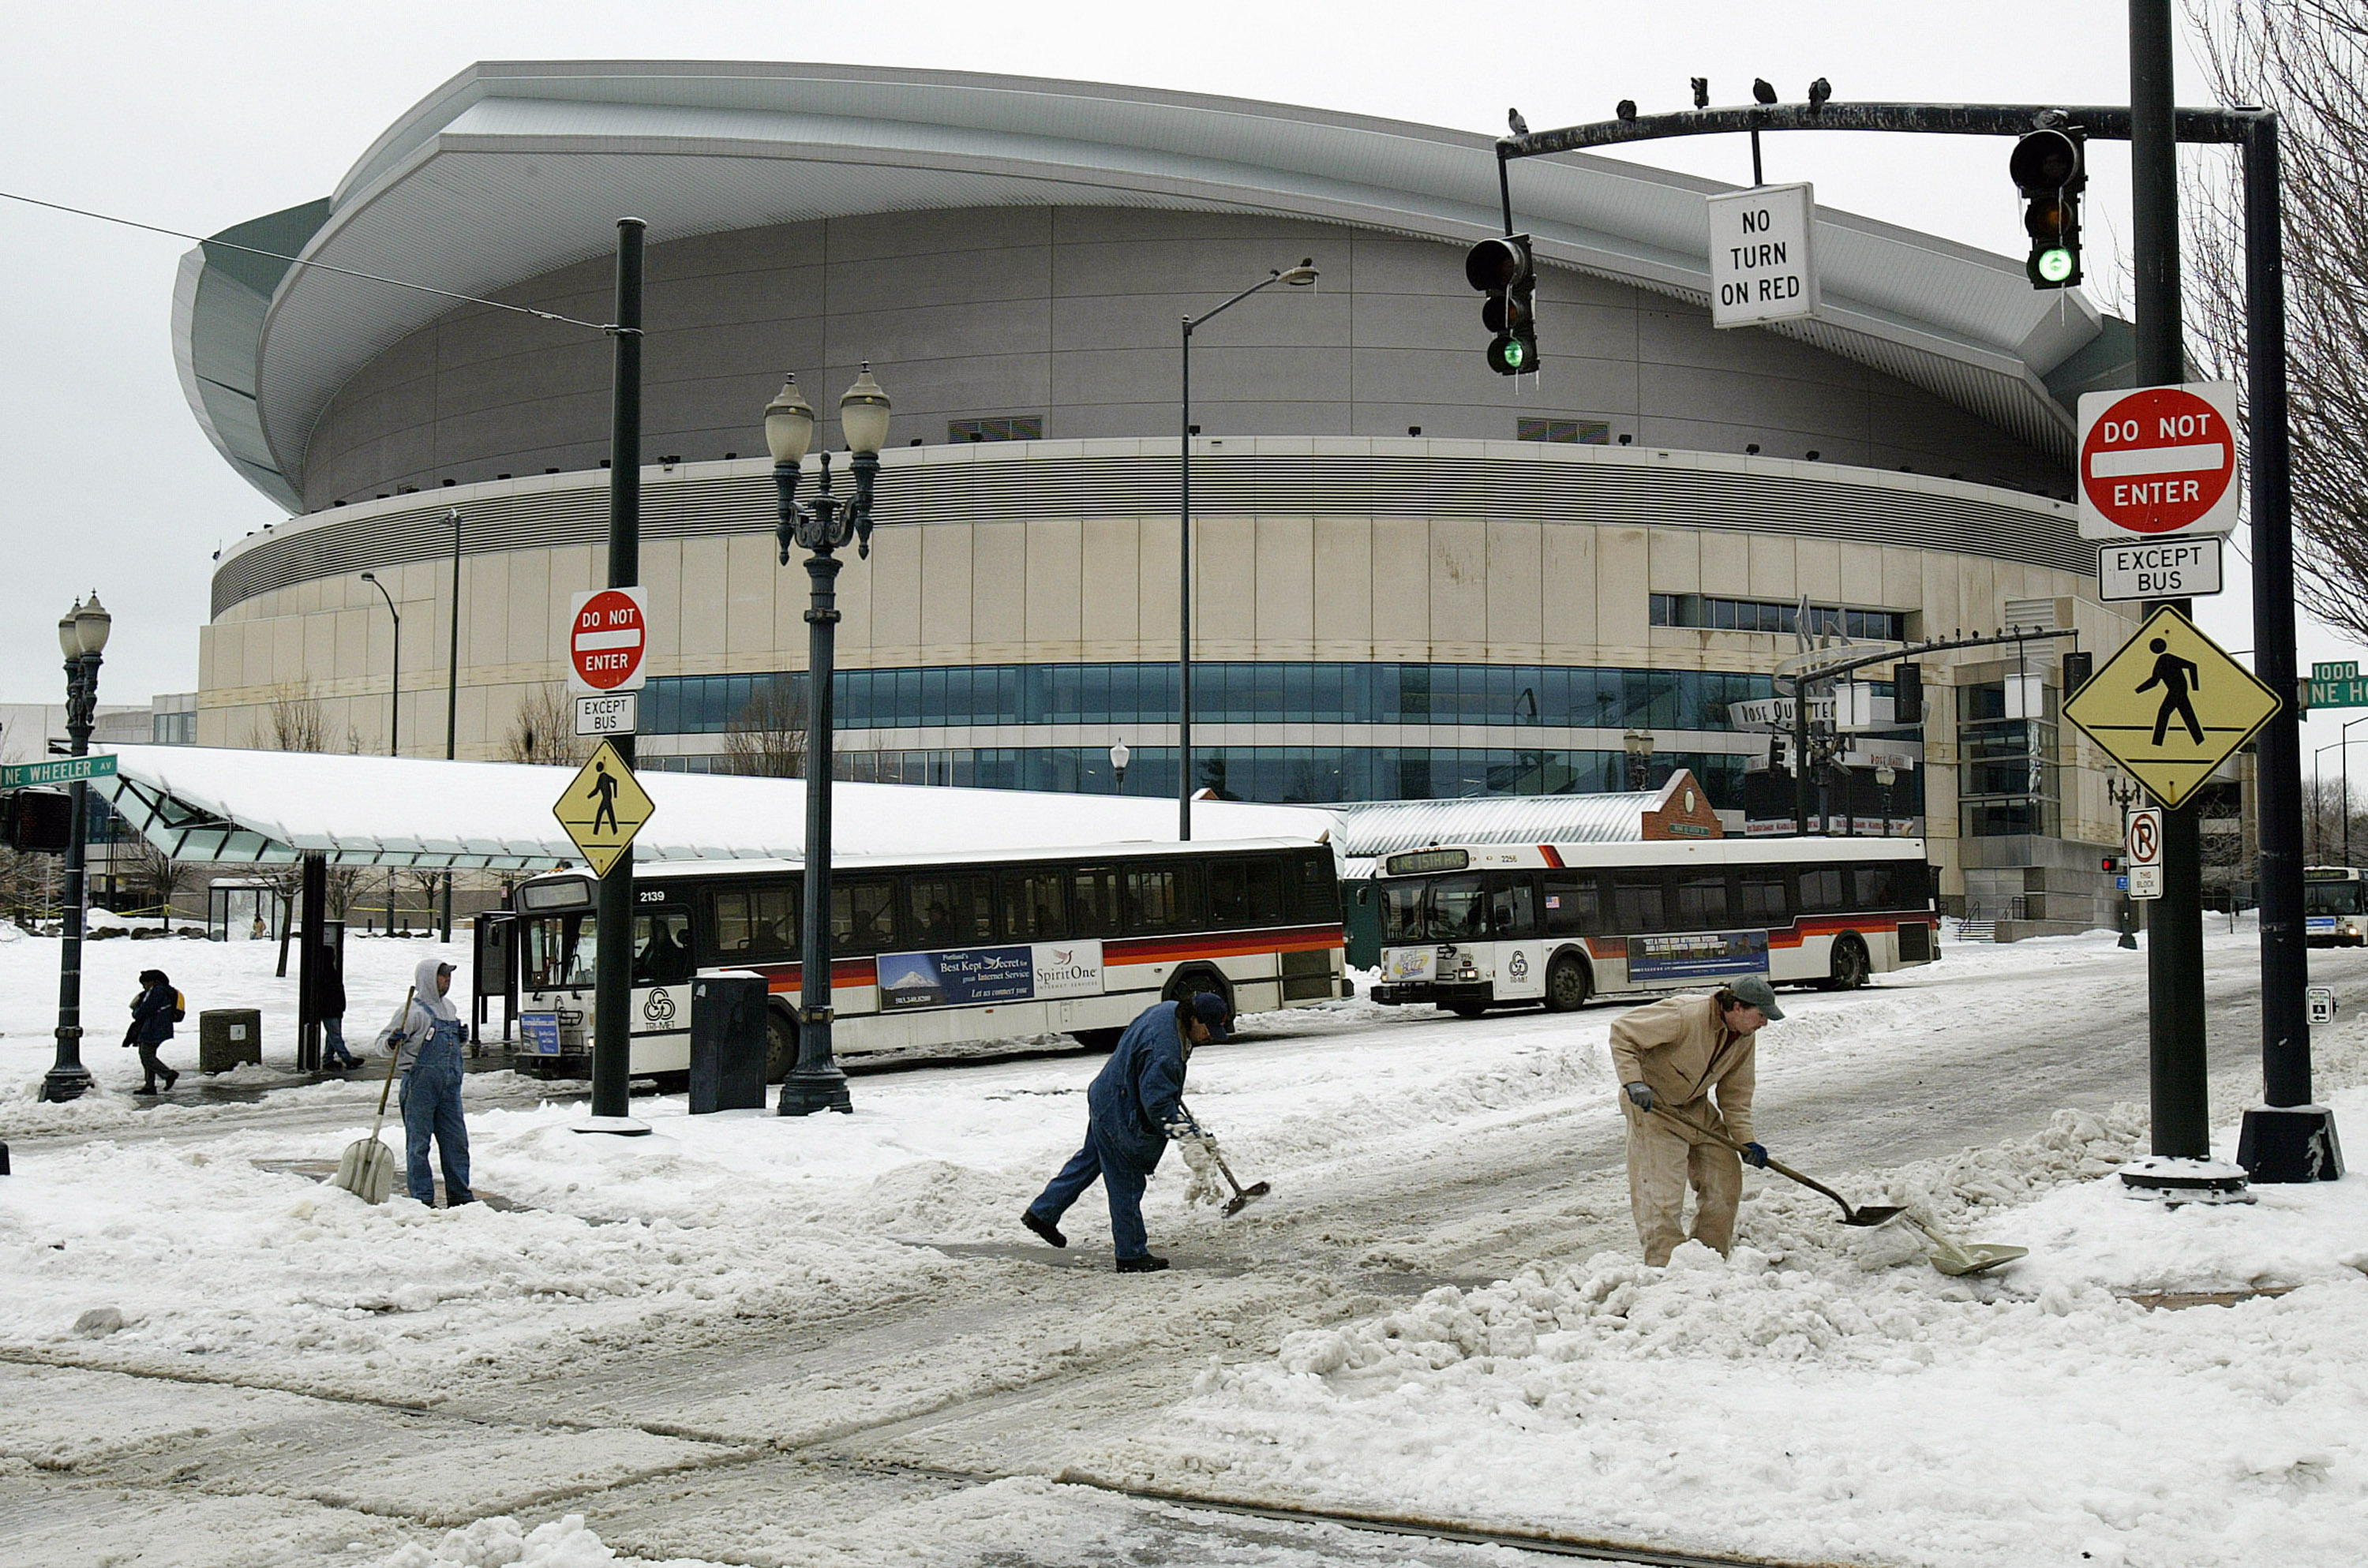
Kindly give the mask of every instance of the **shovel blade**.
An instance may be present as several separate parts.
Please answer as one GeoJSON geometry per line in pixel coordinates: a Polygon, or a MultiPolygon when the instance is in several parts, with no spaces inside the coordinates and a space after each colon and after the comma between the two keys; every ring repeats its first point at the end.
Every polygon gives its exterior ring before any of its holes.
{"type": "Polygon", "coordinates": [[[1883,1224],[1897,1217],[1906,1210],[1902,1206],[1864,1206],[1846,1212],[1844,1224],[1855,1227],[1872,1227],[1883,1224]]]}
{"type": "Polygon", "coordinates": [[[1230,1217],[1239,1212],[1249,1204],[1269,1195],[1271,1190],[1270,1183],[1259,1181],[1236,1192],[1235,1196],[1225,1204],[1223,1210],[1224,1215],[1230,1217]]]}
{"type": "Polygon", "coordinates": [[[2017,1246],[1986,1244],[1959,1244],[1951,1247],[1935,1249],[1931,1261],[1938,1270],[1947,1275],[1958,1277],[1980,1273],[2027,1256],[2029,1249],[2017,1246]]]}
{"type": "Polygon", "coordinates": [[[354,1142],[343,1152],[336,1175],[330,1184],[361,1198],[367,1203],[374,1205],[385,1203],[392,1193],[395,1165],[393,1151],[375,1138],[354,1142]]]}

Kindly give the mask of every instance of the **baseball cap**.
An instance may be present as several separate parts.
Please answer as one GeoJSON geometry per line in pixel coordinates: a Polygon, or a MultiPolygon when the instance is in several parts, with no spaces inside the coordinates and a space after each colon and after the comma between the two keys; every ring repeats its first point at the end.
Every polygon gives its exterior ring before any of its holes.
{"type": "Polygon", "coordinates": [[[1734,983],[1729,988],[1740,1003],[1759,1008],[1770,1021],[1777,1021],[1785,1016],[1778,1006],[1770,983],[1763,977],[1754,975],[1745,977],[1734,983]]]}
{"type": "Polygon", "coordinates": [[[1213,1042],[1224,1042],[1228,1038],[1228,1009],[1223,997],[1213,993],[1201,992],[1195,994],[1190,1003],[1193,1013],[1207,1028],[1213,1042]]]}

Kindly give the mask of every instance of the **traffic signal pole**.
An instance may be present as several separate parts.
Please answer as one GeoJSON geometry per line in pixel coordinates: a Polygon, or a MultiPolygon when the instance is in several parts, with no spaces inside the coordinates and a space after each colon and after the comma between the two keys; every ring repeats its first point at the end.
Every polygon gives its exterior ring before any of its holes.
{"type": "MultiPolygon", "coordinates": [[[[1502,191],[1511,160],[1685,136],[1792,131],[1837,131],[2022,137],[2035,129],[2075,127],[2087,141],[2133,140],[2138,216],[2138,376],[2148,385],[2183,381],[2178,311],[2175,142],[2235,144],[2243,152],[2255,674],[2283,701],[2259,736],[2264,1108],[2248,1112],[2238,1158],[2260,1182],[2330,1179],[2342,1172],[2331,1114],[2312,1104],[2302,897],[2303,829],[2294,672],[2291,490],[2277,115],[2262,108],[2176,108],[2171,100],[2169,0],[2133,0],[2133,106],[1818,103],[1684,110],[1525,133],[1496,142],[1502,191]]],[[[2151,1076],[2155,1084],[2157,1151],[2206,1149],[2199,856],[2193,810],[2168,812],[2166,894],[2150,938],[2151,1076]],[[2184,975],[2164,976],[2163,965],[2183,961],[2184,975]]],[[[1508,195],[1505,228],[1515,226],[1508,195]]]]}

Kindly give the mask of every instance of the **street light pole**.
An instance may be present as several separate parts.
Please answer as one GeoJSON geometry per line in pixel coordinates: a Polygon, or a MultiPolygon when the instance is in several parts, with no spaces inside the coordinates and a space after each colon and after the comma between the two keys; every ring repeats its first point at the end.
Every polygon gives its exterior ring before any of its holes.
{"type": "Polygon", "coordinates": [[[857,485],[852,499],[832,494],[830,453],[823,451],[818,492],[808,504],[796,500],[803,459],[813,441],[815,415],[790,377],[763,416],[778,490],[780,562],[788,564],[793,546],[810,552],[804,565],[810,578],[808,700],[809,730],[806,773],[807,835],[803,882],[799,1056],[781,1085],[777,1109],[781,1116],[802,1116],[823,1110],[852,1112],[848,1083],[833,1054],[832,798],[836,605],[834,585],[842,563],[835,553],[852,540],[868,558],[879,454],[887,438],[891,404],[864,361],[859,378],[840,400],[840,421],[857,485]]]}
{"type": "Polygon", "coordinates": [[[1193,434],[1190,369],[1194,330],[1242,301],[1279,282],[1296,288],[1313,284],[1319,275],[1310,257],[1292,268],[1271,270],[1269,277],[1199,316],[1185,316],[1181,324],[1181,374],[1179,398],[1179,610],[1178,788],[1179,840],[1188,842],[1191,836],[1190,807],[1192,791],[1191,596],[1192,543],[1190,483],[1193,434]]]}
{"type": "Polygon", "coordinates": [[[1649,785],[1650,765],[1656,744],[1653,733],[1640,729],[1631,728],[1623,732],[1622,742],[1627,762],[1629,790],[1633,792],[1645,790],[1649,785]]]}
{"type": "MultiPolygon", "coordinates": [[[[461,578],[462,517],[458,507],[447,511],[453,532],[450,641],[448,654],[448,715],[446,760],[453,760],[456,756],[457,717],[457,680],[461,578]]],[[[453,873],[448,867],[443,875],[439,939],[447,944],[451,940],[453,873]]]]}
{"type": "MultiPolygon", "coordinates": [[[[70,782],[71,835],[66,857],[58,1018],[53,1064],[44,1075],[40,1099],[58,1104],[76,1099],[93,1086],[93,1078],[80,1057],[81,949],[84,940],[88,792],[87,780],[77,778],[70,782]]],[[[67,726],[71,756],[85,756],[93,728],[102,651],[111,630],[111,619],[94,592],[58,623],[67,677],[67,726]]]]}
{"type": "Polygon", "coordinates": [[[393,622],[393,657],[391,666],[389,739],[389,756],[399,756],[397,734],[399,717],[400,638],[400,615],[387,588],[372,573],[365,572],[360,574],[360,580],[376,587],[385,601],[393,622]]]}
{"type": "Polygon", "coordinates": [[[2121,842],[2123,849],[2118,914],[2119,919],[2118,948],[2127,950],[2137,949],[2134,902],[2128,886],[2130,871],[2127,858],[2130,810],[2140,799],[2140,787],[2133,780],[2125,784],[2119,778],[2108,778],[2108,799],[2119,808],[2121,819],[2121,842]]]}

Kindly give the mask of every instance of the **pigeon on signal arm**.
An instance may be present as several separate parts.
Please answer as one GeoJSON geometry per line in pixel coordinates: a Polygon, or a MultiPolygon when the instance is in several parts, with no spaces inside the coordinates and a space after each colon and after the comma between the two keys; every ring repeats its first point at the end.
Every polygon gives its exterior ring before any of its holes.
{"type": "Polygon", "coordinates": [[[1755,78],[1752,90],[1755,101],[1763,106],[1772,106],[1779,100],[1776,89],[1767,80],[1755,78]]]}
{"type": "Polygon", "coordinates": [[[1526,120],[1518,108],[1508,108],[1508,123],[1513,136],[1527,136],[1530,132],[1530,129],[1526,120]]]}
{"type": "Polygon", "coordinates": [[[1618,119],[1622,121],[1634,121],[1637,117],[1638,109],[1634,99],[1622,98],[1616,106],[1615,112],[1618,119]]]}
{"type": "Polygon", "coordinates": [[[1693,106],[1698,108],[1706,108],[1709,104],[1709,85],[1707,77],[1697,76],[1690,78],[1691,82],[1693,106]]]}
{"type": "Polygon", "coordinates": [[[1820,110],[1832,96],[1832,89],[1828,79],[1821,76],[1810,84],[1807,94],[1808,102],[1813,113],[1820,110]]]}

